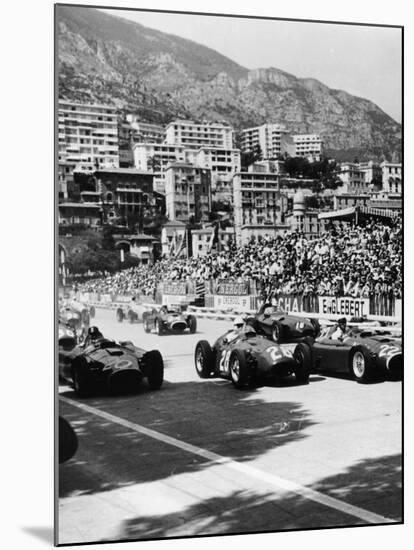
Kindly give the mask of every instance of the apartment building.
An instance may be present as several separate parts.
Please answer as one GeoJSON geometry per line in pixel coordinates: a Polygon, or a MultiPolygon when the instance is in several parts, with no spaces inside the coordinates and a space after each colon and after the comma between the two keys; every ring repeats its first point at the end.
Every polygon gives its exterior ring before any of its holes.
{"type": "Polygon", "coordinates": [[[384,192],[402,194],[402,164],[384,161],[380,165],[382,172],[382,184],[384,192]]]}
{"type": "Polygon", "coordinates": [[[116,110],[112,106],[96,104],[83,104],[59,99],[58,110],[58,151],[59,163],[64,163],[75,171],[82,171],[86,172],[101,168],[115,168],[119,166],[118,132],[118,122],[116,110]]]}
{"type": "Polygon", "coordinates": [[[284,225],[284,216],[287,210],[288,198],[280,192],[280,177],[277,173],[254,172],[239,172],[233,176],[233,196],[235,231],[235,238],[238,245],[245,244],[251,236],[267,235],[275,235],[281,228],[288,229],[284,225]]]}
{"type": "Polygon", "coordinates": [[[129,133],[129,137],[131,137],[135,143],[162,143],[165,139],[165,129],[163,125],[144,122],[140,120],[138,115],[132,114],[126,114],[125,121],[126,125],[124,129],[128,128],[129,133]]]}
{"type": "Polygon", "coordinates": [[[203,147],[195,154],[193,162],[196,166],[209,169],[211,172],[211,182],[212,192],[215,200],[232,203],[233,197],[232,181],[233,175],[241,170],[241,158],[239,149],[223,149],[203,147]]]}
{"type": "Polygon", "coordinates": [[[311,161],[318,161],[321,159],[323,144],[321,137],[317,134],[297,134],[291,136],[295,147],[295,156],[304,157],[311,161]]]}
{"type": "Polygon", "coordinates": [[[183,146],[189,149],[199,149],[203,147],[209,147],[225,149],[232,149],[234,145],[234,131],[232,127],[224,123],[208,122],[197,123],[187,120],[175,120],[167,125],[165,132],[166,137],[165,142],[171,145],[178,145],[183,146]]]}
{"type": "Polygon", "coordinates": [[[255,150],[260,147],[262,154],[262,159],[265,160],[277,159],[281,155],[282,151],[281,145],[283,136],[288,132],[284,125],[274,123],[272,124],[264,124],[260,126],[245,129],[241,131],[241,147],[244,152],[250,152],[255,150]]]}
{"type": "Polygon", "coordinates": [[[208,221],[211,208],[211,174],[210,170],[196,167],[191,164],[183,162],[178,162],[169,165],[165,171],[165,183],[166,215],[172,221],[178,220],[186,223],[191,219],[196,222],[208,221]]]}
{"type": "Polygon", "coordinates": [[[359,167],[361,166],[357,163],[341,163],[340,167],[340,171],[338,174],[338,178],[344,183],[338,190],[338,194],[361,193],[365,193],[369,191],[369,185],[366,178],[366,172],[359,167]]]}
{"type": "Polygon", "coordinates": [[[133,146],[133,151],[134,165],[136,169],[144,171],[152,171],[154,174],[154,190],[160,193],[165,193],[165,171],[168,165],[175,162],[186,162],[185,147],[178,145],[173,145],[164,143],[160,144],[156,143],[138,143],[133,146]]]}

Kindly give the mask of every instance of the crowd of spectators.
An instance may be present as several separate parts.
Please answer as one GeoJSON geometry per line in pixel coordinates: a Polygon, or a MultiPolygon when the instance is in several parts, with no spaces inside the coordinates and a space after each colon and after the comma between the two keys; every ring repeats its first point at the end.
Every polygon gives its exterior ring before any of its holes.
{"type": "Polygon", "coordinates": [[[143,266],[127,269],[112,275],[89,281],[80,285],[79,290],[103,293],[134,293],[149,296],[154,295],[158,283],[165,281],[191,281],[199,283],[207,281],[214,286],[216,280],[225,280],[239,282],[250,281],[258,293],[268,297],[278,294],[309,294],[339,296],[368,297],[381,294],[401,299],[402,285],[402,221],[398,219],[389,224],[371,220],[357,226],[336,227],[312,239],[299,232],[288,233],[275,238],[265,237],[241,247],[231,246],[224,250],[201,257],[185,259],[163,259],[150,266],[143,266]]]}

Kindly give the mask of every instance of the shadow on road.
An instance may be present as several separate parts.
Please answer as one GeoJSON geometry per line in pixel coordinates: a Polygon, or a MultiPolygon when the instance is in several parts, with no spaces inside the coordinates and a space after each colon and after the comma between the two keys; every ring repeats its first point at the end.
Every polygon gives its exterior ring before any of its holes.
{"type": "MultiPolygon", "coordinates": [[[[215,534],[246,534],[246,525],[250,526],[248,533],[299,529],[312,529],[359,525],[367,525],[364,521],[313,502],[299,495],[291,494],[276,499],[273,494],[257,495],[247,491],[236,491],[223,498],[209,498],[185,509],[181,513],[133,518],[123,523],[120,539],[144,539],[215,534]]],[[[391,455],[378,459],[361,461],[341,474],[324,479],[310,488],[364,508],[400,523],[402,518],[401,467],[401,455],[391,455]]]]}
{"type": "MultiPolygon", "coordinates": [[[[266,402],[258,397],[255,391],[238,391],[225,381],[207,380],[209,381],[167,384],[158,392],[143,392],[139,395],[115,398],[97,398],[85,400],[87,404],[161,433],[221,455],[240,461],[249,461],[273,449],[307,437],[306,429],[314,423],[310,420],[308,411],[298,402],[284,401],[266,402]]],[[[177,474],[197,471],[210,466],[211,461],[106,420],[96,415],[86,413],[66,404],[61,404],[61,411],[77,433],[79,442],[77,454],[60,468],[59,483],[59,493],[61,497],[77,494],[88,494],[115,489],[127,485],[164,479],[177,474]]],[[[73,397],[73,392],[66,392],[67,397],[73,397]]],[[[275,398],[283,398],[281,393],[275,398]]]]}

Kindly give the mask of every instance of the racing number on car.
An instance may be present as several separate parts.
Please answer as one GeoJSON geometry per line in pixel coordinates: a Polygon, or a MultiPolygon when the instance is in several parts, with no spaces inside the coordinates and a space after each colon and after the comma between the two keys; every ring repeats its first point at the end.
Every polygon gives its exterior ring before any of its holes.
{"type": "Polygon", "coordinates": [[[390,357],[396,355],[400,353],[400,349],[398,347],[390,345],[382,345],[380,349],[378,356],[380,357],[384,357],[385,356],[390,357]]]}
{"type": "Polygon", "coordinates": [[[273,362],[274,361],[275,362],[281,359],[283,356],[288,357],[293,357],[292,351],[289,349],[280,347],[272,346],[266,349],[267,352],[270,356],[273,362]]]}
{"type": "Polygon", "coordinates": [[[220,372],[222,372],[227,373],[229,369],[229,363],[231,352],[231,350],[225,350],[221,357],[219,368],[220,372]]]}

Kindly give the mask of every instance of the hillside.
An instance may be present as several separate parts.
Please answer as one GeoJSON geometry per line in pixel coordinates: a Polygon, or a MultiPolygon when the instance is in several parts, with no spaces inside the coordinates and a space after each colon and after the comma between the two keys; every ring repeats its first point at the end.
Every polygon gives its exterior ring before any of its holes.
{"type": "Polygon", "coordinates": [[[351,95],[344,91],[331,89],[315,79],[298,78],[276,68],[246,69],[216,51],[191,41],[148,28],[120,17],[115,17],[91,8],[57,6],[59,80],[59,97],[75,100],[104,102],[114,104],[120,109],[129,109],[139,114],[145,121],[166,123],[176,117],[227,121],[237,129],[260,124],[266,121],[284,123],[295,133],[321,133],[327,148],[333,151],[340,150],[346,155],[347,150],[359,153],[361,160],[367,155],[391,157],[392,153],[401,151],[401,126],[371,101],[351,95]]]}

